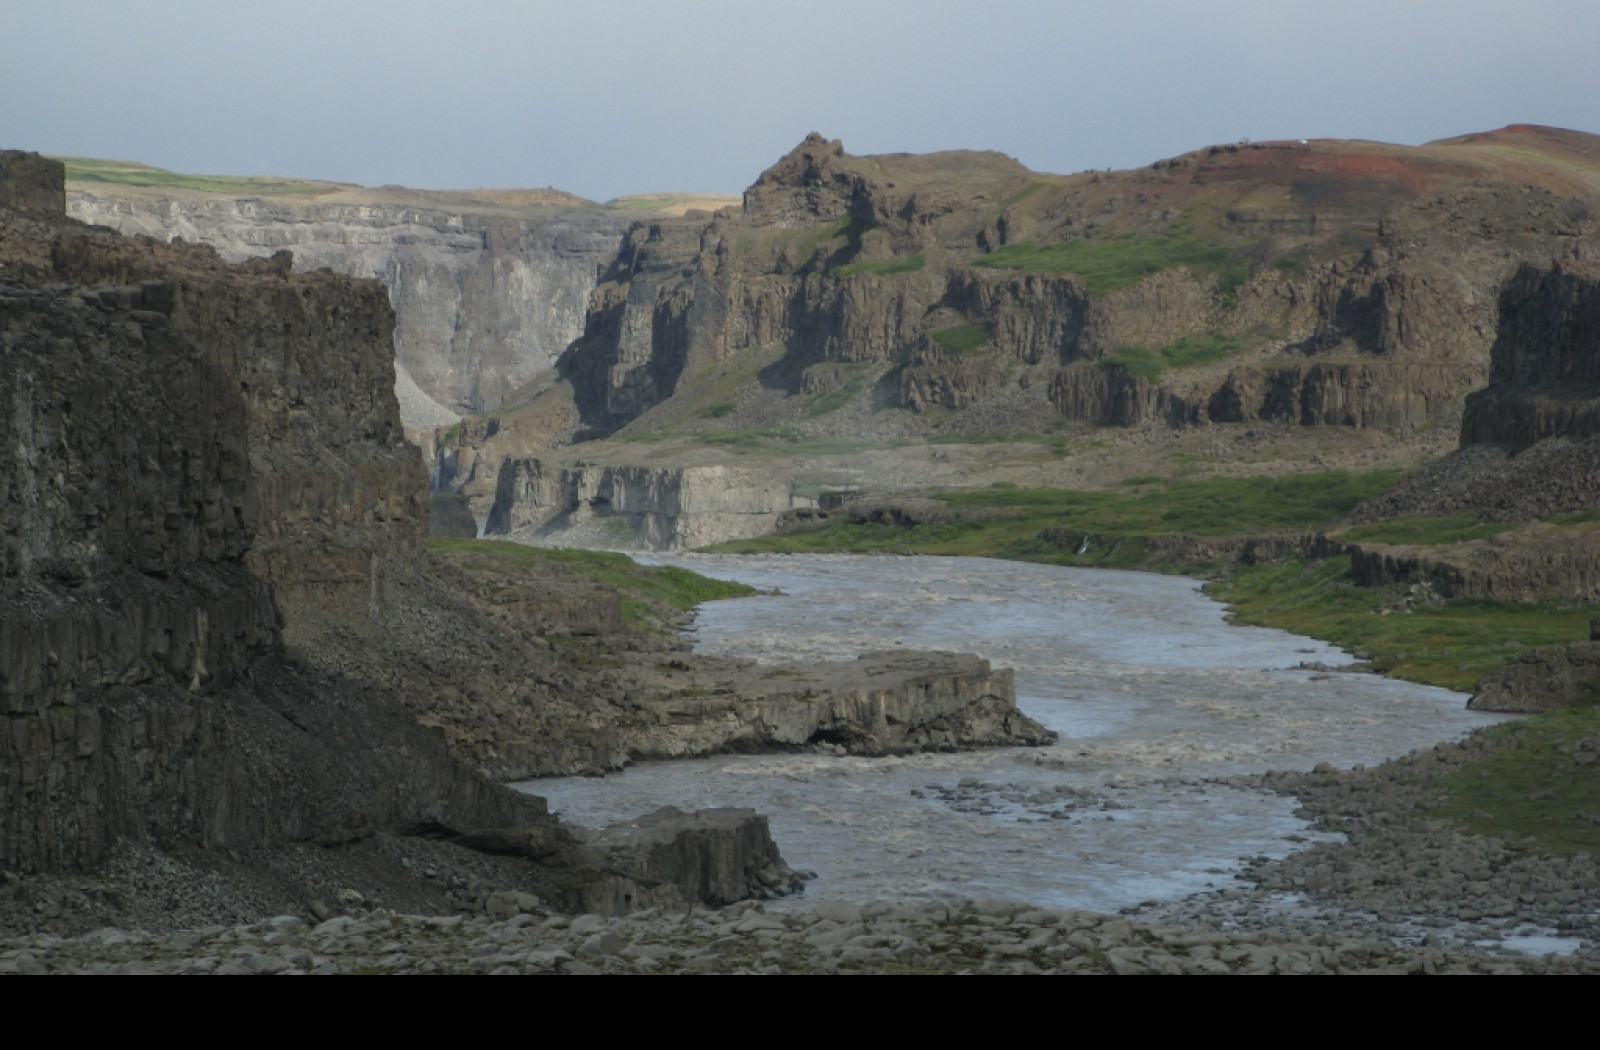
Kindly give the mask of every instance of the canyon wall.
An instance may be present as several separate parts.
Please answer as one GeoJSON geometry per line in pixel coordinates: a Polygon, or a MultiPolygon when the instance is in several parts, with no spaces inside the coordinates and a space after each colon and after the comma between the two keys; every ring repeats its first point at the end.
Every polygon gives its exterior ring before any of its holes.
{"type": "Polygon", "coordinates": [[[1524,265],[1507,284],[1502,295],[1501,322],[1492,352],[1489,386],[1468,398],[1462,432],[1462,445],[1493,444],[1508,446],[1513,455],[1549,438],[1581,440],[1600,434],[1600,262],[1574,260],[1547,266],[1524,265]]]}
{"type": "Polygon", "coordinates": [[[1600,344],[1600,264],[1582,259],[1522,266],[1503,288],[1487,386],[1466,397],[1459,450],[1413,475],[1394,488],[1357,508],[1350,519],[1360,522],[1407,516],[1439,516],[1468,511],[1486,520],[1519,521],[1600,509],[1600,344]]]}
{"type": "Polygon", "coordinates": [[[564,466],[535,459],[509,459],[499,470],[495,499],[485,531],[490,535],[506,535],[523,541],[568,546],[641,547],[648,550],[692,548],[774,532],[778,515],[791,508],[788,480],[761,470],[722,466],[681,467],[605,466],[580,462],[564,466]]]}
{"type": "MultiPolygon", "coordinates": [[[[130,241],[39,211],[0,211],[0,448],[0,532],[5,544],[0,603],[0,864],[16,870],[92,866],[118,838],[217,848],[250,848],[295,841],[340,843],[382,827],[526,825],[554,852],[563,836],[537,800],[519,799],[450,759],[438,738],[389,701],[300,668],[284,654],[313,623],[367,616],[393,572],[415,571],[425,527],[425,477],[402,433],[391,389],[392,313],[376,282],[289,273],[287,255],[228,268],[210,249],[130,241]]],[[[7,199],[46,199],[62,189],[59,164],[10,165],[7,199]],[[18,167],[46,188],[17,190],[18,167]]]]}
{"type": "MultiPolygon", "coordinates": [[[[513,391],[547,368],[579,333],[598,269],[614,256],[630,217],[553,192],[546,195],[562,202],[512,206],[434,195],[341,188],[315,195],[235,197],[189,191],[159,191],[74,182],[67,197],[69,213],[80,220],[162,240],[180,239],[212,245],[230,263],[291,250],[297,273],[329,268],[341,274],[379,279],[388,290],[397,318],[393,348],[402,387],[409,381],[450,414],[493,412],[513,391]]],[[[418,400],[401,396],[411,425],[443,425],[453,418],[418,400]]]]}
{"type": "MultiPolygon", "coordinates": [[[[582,336],[560,360],[588,436],[605,435],[688,392],[717,364],[746,353],[777,353],[759,382],[793,396],[817,396],[819,369],[858,365],[897,369],[898,409],[963,411],[1021,386],[1047,383],[1054,405],[1066,418],[1105,425],[1280,421],[1301,425],[1421,429],[1447,416],[1487,375],[1502,283],[1523,259],[1563,254],[1594,228],[1597,177],[1567,181],[1555,159],[1537,175],[1504,173],[1464,142],[1411,148],[1357,143],[1273,143],[1202,150],[1134,172],[1067,177],[1039,175],[996,153],[849,156],[838,143],[813,134],[747,190],[743,212],[640,223],[631,230],[593,295],[582,336]],[[1393,181],[1368,175],[1368,167],[1405,173],[1393,181]]],[[[1544,145],[1557,153],[1571,144],[1556,136],[1544,145]]]]}
{"type": "Polygon", "coordinates": [[[1466,397],[1459,449],[1356,508],[1349,519],[1357,524],[1397,518],[1468,514],[1485,521],[1530,523],[1481,541],[1423,548],[1364,545],[1351,556],[1354,575],[1363,585],[1415,584],[1443,597],[1478,597],[1520,602],[1600,600],[1600,532],[1585,520],[1600,508],[1600,266],[1589,261],[1570,260],[1521,267],[1502,289],[1488,385],[1466,397]]]}

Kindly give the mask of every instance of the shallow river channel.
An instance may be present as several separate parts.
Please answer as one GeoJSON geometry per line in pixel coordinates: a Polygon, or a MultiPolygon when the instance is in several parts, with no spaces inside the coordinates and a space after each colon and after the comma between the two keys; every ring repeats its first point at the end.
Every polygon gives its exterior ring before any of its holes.
{"type": "Polygon", "coordinates": [[[1303,669],[1300,664],[1351,665],[1350,656],[1328,645],[1275,630],[1228,625],[1221,605],[1203,596],[1191,579],[1130,572],[1063,568],[982,559],[926,557],[685,555],[658,559],[781,593],[702,605],[697,621],[696,651],[762,660],[847,659],[863,651],[904,647],[977,652],[998,667],[1014,667],[1020,708],[1062,735],[1056,746],[875,759],[808,754],[727,758],[642,765],[606,778],[547,779],[521,784],[570,821],[594,826],[626,820],[668,803],[687,809],[738,805],[766,813],[784,856],[794,868],[817,873],[805,896],[847,899],[997,898],[1104,911],[1228,885],[1242,858],[1283,855],[1317,836],[1293,812],[1293,800],[1225,782],[1240,773],[1373,763],[1464,734],[1499,717],[1467,712],[1463,695],[1371,675],[1303,669]]]}

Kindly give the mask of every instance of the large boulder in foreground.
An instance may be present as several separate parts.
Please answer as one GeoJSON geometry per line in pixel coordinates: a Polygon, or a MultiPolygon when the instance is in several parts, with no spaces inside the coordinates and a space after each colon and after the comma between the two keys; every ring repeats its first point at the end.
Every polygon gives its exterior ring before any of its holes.
{"type": "Polygon", "coordinates": [[[1508,666],[1486,673],[1479,680],[1468,704],[1468,709],[1507,713],[1534,713],[1591,704],[1600,699],[1600,643],[1590,642],[1543,647],[1526,652],[1508,666]]]}

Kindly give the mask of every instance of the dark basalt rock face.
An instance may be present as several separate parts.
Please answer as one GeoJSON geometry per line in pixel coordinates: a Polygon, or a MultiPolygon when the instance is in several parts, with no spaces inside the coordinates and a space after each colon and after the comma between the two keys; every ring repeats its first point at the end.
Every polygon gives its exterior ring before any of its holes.
{"type": "Polygon", "coordinates": [[[1600,263],[1567,261],[1545,266],[1523,265],[1502,292],[1501,321],[1491,355],[1489,386],[1469,397],[1462,430],[1462,445],[1496,444],[1509,446],[1514,455],[1548,438],[1584,439],[1600,433],[1600,263]]]}
{"type": "MultiPolygon", "coordinates": [[[[548,813],[542,799],[508,790],[450,755],[445,737],[384,691],[317,661],[323,634],[393,613],[396,588],[423,575],[429,513],[425,472],[402,433],[393,387],[393,310],[377,281],[292,272],[288,253],[229,267],[209,248],[126,239],[61,216],[62,166],[28,155],[0,153],[0,610],[0,870],[37,872],[93,870],[121,839],[182,851],[251,850],[301,844],[333,846],[374,836],[419,834],[578,872],[577,884],[606,878],[626,898],[635,884],[660,901],[702,893],[704,863],[680,873],[656,858],[589,851],[548,813]]],[[[750,814],[703,833],[691,818],[669,835],[684,857],[728,853],[724,838],[755,851],[724,864],[777,873],[765,824],[750,814]]]]}
{"type": "Polygon", "coordinates": [[[28,214],[47,216],[65,214],[65,183],[63,167],[57,162],[46,159],[38,154],[19,151],[0,151],[0,208],[28,214]]]}
{"type": "MultiPolygon", "coordinates": [[[[1435,517],[1467,512],[1485,521],[1534,523],[1483,540],[1423,548],[1363,544],[1352,555],[1353,574],[1365,585],[1417,584],[1443,597],[1482,597],[1508,601],[1593,600],[1600,595],[1600,535],[1586,528],[1566,529],[1536,522],[1558,515],[1586,513],[1600,507],[1600,289],[1600,265],[1568,260],[1521,267],[1502,289],[1488,386],[1467,396],[1459,449],[1354,510],[1349,520],[1360,523],[1412,516],[1435,517]]],[[[1519,664],[1479,686],[1495,696],[1538,689],[1524,680],[1546,672],[1519,664]]]]}
{"type": "Polygon", "coordinates": [[[1459,449],[1351,513],[1357,523],[1409,515],[1438,516],[1471,510],[1485,520],[1516,521],[1587,511],[1600,505],[1600,263],[1571,260],[1523,266],[1506,284],[1500,296],[1499,325],[1492,350],[1489,386],[1467,396],[1459,449]]]}
{"type": "MultiPolygon", "coordinates": [[[[402,436],[392,393],[392,312],[375,282],[289,274],[287,257],[227,268],[207,249],[129,242],[37,209],[0,212],[0,442],[0,534],[5,548],[0,594],[0,802],[0,864],[18,870],[92,866],[119,836],[206,847],[251,848],[291,841],[334,842],[412,824],[552,823],[537,800],[516,796],[455,763],[434,735],[379,698],[296,668],[289,657],[296,637],[317,615],[359,617],[384,598],[385,577],[413,566],[423,553],[425,477],[402,436]]],[[[60,197],[61,166],[5,155],[3,200],[46,202],[60,197]]]]}

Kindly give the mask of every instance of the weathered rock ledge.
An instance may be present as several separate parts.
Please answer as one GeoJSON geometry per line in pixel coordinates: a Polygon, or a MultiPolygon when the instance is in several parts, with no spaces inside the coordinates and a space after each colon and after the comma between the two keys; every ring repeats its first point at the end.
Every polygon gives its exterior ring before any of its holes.
{"type": "Polygon", "coordinates": [[[748,667],[721,681],[707,694],[688,688],[641,712],[637,723],[617,726],[619,745],[634,759],[658,759],[824,747],[837,753],[876,756],[988,746],[1052,744],[1057,736],[1017,710],[1012,670],[993,671],[987,661],[973,655],[922,651],[870,652],[853,661],[748,667]]]}
{"type": "Polygon", "coordinates": [[[609,466],[579,462],[566,466],[531,458],[509,460],[499,467],[495,498],[485,530],[488,535],[508,535],[527,542],[579,546],[621,546],[660,550],[700,547],[732,539],[756,537],[775,531],[778,515],[791,507],[788,478],[757,470],[719,465],[679,467],[609,466]]]}

